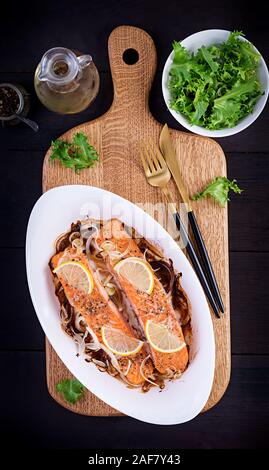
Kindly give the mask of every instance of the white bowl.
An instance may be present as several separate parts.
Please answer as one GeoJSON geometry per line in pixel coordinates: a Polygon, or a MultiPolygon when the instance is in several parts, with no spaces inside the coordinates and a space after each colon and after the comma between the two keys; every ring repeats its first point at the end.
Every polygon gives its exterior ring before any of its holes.
{"type": "MultiPolygon", "coordinates": [[[[246,128],[255,121],[262,111],[267,101],[269,89],[269,76],[266,64],[263,58],[261,57],[260,63],[258,71],[258,76],[262,86],[264,93],[258,100],[252,113],[241,120],[235,127],[218,130],[209,130],[197,125],[191,125],[183,115],[169,108],[170,94],[168,87],[169,72],[173,59],[173,51],[172,51],[165,64],[162,77],[162,90],[165,102],[170,112],[177,121],[185,128],[197,134],[210,137],[223,137],[232,135],[238,133],[246,128]]],[[[216,29],[211,29],[198,32],[184,39],[181,43],[185,48],[192,52],[196,52],[200,47],[220,43],[226,41],[231,31],[216,29]]],[[[244,37],[240,37],[240,40],[247,41],[244,37]]],[[[258,52],[259,52],[255,47],[253,48],[258,52]]]]}
{"type": "Polygon", "coordinates": [[[70,371],[89,390],[112,407],[130,416],[149,423],[162,424],[176,424],[186,422],[193,418],[202,410],[208,399],[213,382],[215,362],[215,348],[213,327],[210,313],[203,290],[191,265],[177,244],[163,227],[137,206],[115,194],[95,187],[72,185],[54,188],[45,193],[35,204],[28,223],[26,245],[26,260],[28,283],[33,303],[41,325],[53,348],[70,371]],[[172,259],[176,270],[182,272],[182,284],[192,304],[192,320],[193,340],[190,351],[190,364],[180,379],[167,383],[165,389],[160,393],[159,389],[155,388],[144,394],[136,389],[128,389],[126,385],[105,373],[101,373],[93,364],[86,363],[83,357],[76,357],[77,350],[74,341],[64,333],[60,325],[59,306],[54,290],[48,266],[48,262],[54,251],[54,242],[58,236],[69,228],[71,223],[88,215],[92,217],[108,219],[113,216],[136,228],[140,234],[151,240],[158,241],[166,256],[172,259]]]}

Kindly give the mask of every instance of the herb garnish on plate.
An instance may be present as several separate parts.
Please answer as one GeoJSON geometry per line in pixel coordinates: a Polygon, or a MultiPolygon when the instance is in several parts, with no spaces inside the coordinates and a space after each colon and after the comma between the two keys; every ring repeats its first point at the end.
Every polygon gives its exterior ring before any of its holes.
{"type": "Polygon", "coordinates": [[[52,142],[52,152],[50,158],[53,160],[57,159],[61,161],[62,165],[66,167],[74,170],[77,172],[83,169],[92,167],[99,158],[97,151],[93,146],[89,144],[87,136],[81,132],[75,134],[73,138],[71,143],[60,139],[58,139],[52,142]]]}
{"type": "Polygon", "coordinates": [[[258,99],[262,94],[261,84],[258,78],[257,72],[261,55],[257,53],[252,44],[239,38],[244,33],[235,31],[231,33],[227,40],[223,43],[200,48],[196,54],[192,54],[178,42],[174,41],[173,45],[174,51],[173,63],[170,69],[168,87],[171,95],[170,108],[185,116],[191,124],[201,126],[207,129],[214,130],[235,127],[238,121],[251,113],[258,99]]]}

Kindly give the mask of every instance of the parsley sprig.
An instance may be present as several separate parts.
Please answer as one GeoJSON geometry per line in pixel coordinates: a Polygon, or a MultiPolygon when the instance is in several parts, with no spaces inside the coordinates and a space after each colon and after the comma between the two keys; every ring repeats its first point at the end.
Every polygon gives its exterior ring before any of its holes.
{"type": "Polygon", "coordinates": [[[84,394],[84,386],[76,379],[66,379],[56,385],[56,390],[61,393],[66,401],[70,403],[75,404],[84,394]]]}
{"type": "Polygon", "coordinates": [[[81,132],[75,134],[71,142],[69,142],[59,139],[52,141],[52,151],[50,157],[53,160],[59,159],[63,166],[72,169],[76,172],[78,172],[83,169],[92,167],[99,158],[98,154],[96,150],[93,146],[89,144],[87,136],[81,132]]]}

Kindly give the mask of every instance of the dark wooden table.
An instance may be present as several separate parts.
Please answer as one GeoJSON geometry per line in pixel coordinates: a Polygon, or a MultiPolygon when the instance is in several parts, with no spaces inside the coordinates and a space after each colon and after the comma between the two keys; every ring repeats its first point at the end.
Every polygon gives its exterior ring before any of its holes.
{"type": "Polygon", "coordinates": [[[161,94],[161,72],[173,39],[181,39],[196,31],[212,28],[242,29],[269,62],[269,39],[266,15],[256,1],[254,10],[237,2],[165,1],[158,8],[156,0],[62,1],[44,2],[44,4],[23,2],[16,6],[12,1],[1,7],[0,81],[20,82],[32,93],[32,109],[30,117],[39,122],[40,130],[37,135],[24,126],[1,129],[1,212],[0,251],[2,264],[0,373],[2,378],[1,391],[1,427],[6,436],[27,446],[61,448],[161,448],[261,448],[268,444],[269,351],[268,330],[269,278],[268,271],[269,263],[268,240],[269,232],[268,191],[269,169],[269,106],[250,128],[238,135],[220,140],[226,154],[229,177],[236,178],[244,191],[241,196],[232,196],[229,206],[229,228],[232,340],[232,375],[229,388],[220,403],[207,413],[184,425],[162,427],[145,424],[130,418],[91,418],[75,415],[58,406],[47,394],[45,372],[44,335],[36,317],[28,291],[25,270],[24,244],[27,221],[33,205],[41,193],[41,172],[44,153],[52,140],[74,125],[101,115],[107,110],[112,100],[112,89],[107,56],[107,38],[113,28],[122,24],[138,25],[148,31],[155,41],[159,58],[158,69],[151,96],[150,105],[153,114],[161,122],[176,128],[180,127],[167,110],[161,94]],[[58,116],[46,110],[35,97],[33,86],[33,76],[36,65],[44,52],[52,46],[64,46],[91,53],[100,72],[101,80],[100,92],[94,104],[83,113],[73,116],[58,116]]]}

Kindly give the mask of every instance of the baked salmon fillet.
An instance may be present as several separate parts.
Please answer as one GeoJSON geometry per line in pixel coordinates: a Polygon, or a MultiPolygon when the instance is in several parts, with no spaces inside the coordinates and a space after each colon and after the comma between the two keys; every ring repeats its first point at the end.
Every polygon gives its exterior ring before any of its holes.
{"type": "MultiPolygon", "coordinates": [[[[135,333],[123,317],[116,306],[109,297],[98,276],[98,273],[89,263],[86,255],[82,251],[77,251],[74,247],[70,246],[54,255],[50,261],[50,266],[52,271],[64,262],[75,261],[83,264],[92,275],[93,279],[93,289],[89,295],[67,284],[66,280],[61,274],[53,273],[53,276],[57,276],[61,284],[67,299],[70,304],[83,318],[85,322],[94,333],[101,344],[103,343],[102,334],[102,327],[107,326],[117,329],[131,337],[136,337],[135,333]]],[[[138,353],[129,356],[121,357],[117,357],[118,364],[129,383],[134,386],[138,386],[144,382],[146,377],[152,375],[153,367],[151,360],[146,360],[147,356],[146,346],[143,346],[138,353]],[[143,361],[143,372],[144,376],[141,375],[141,365],[143,361]],[[128,372],[126,368],[126,363],[129,363],[128,372]]]]}
{"type": "MultiPolygon", "coordinates": [[[[125,304],[128,308],[125,309],[126,319],[134,332],[145,342],[155,367],[160,374],[183,372],[186,368],[188,364],[188,350],[186,344],[179,351],[173,352],[161,352],[156,349],[147,341],[146,332],[146,325],[149,320],[159,324],[165,325],[171,333],[179,338],[185,343],[183,333],[180,325],[178,321],[170,298],[167,294],[163,286],[154,273],[154,286],[153,291],[149,294],[145,292],[139,291],[124,277],[117,273],[114,268],[116,263],[111,260],[107,252],[103,251],[101,253],[105,261],[107,266],[124,296],[125,304]]],[[[142,253],[134,238],[130,237],[121,221],[117,219],[111,219],[103,224],[96,239],[98,246],[101,247],[106,241],[110,241],[115,247],[115,251],[123,254],[123,258],[131,257],[144,258],[142,253]]]]}

